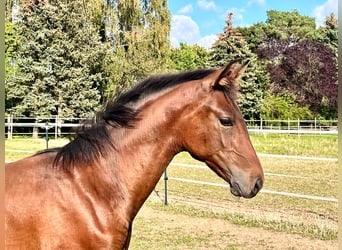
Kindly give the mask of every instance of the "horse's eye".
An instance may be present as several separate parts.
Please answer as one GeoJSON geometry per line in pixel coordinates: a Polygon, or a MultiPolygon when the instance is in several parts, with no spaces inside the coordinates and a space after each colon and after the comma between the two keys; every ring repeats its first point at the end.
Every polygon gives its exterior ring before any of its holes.
{"type": "Polygon", "coordinates": [[[221,124],[221,125],[226,126],[233,126],[233,124],[232,120],[228,117],[223,117],[225,118],[220,118],[219,120],[221,124]]]}

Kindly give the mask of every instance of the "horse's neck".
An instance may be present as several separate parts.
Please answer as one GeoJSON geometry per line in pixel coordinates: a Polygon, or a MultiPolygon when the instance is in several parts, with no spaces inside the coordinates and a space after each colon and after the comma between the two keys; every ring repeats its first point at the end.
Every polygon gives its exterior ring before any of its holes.
{"type": "Polygon", "coordinates": [[[117,159],[117,163],[120,171],[116,172],[120,175],[120,180],[125,183],[126,191],[131,200],[131,204],[134,204],[133,213],[135,214],[152,191],[159,180],[162,174],[174,156],[179,151],[173,142],[170,140],[159,137],[155,134],[150,134],[152,135],[135,139],[131,138],[131,143],[127,144],[122,148],[120,156],[117,159]]]}
{"type": "MultiPolygon", "coordinates": [[[[132,130],[128,129],[124,141],[120,148],[120,153],[117,159],[120,170],[120,178],[126,185],[127,191],[132,198],[135,209],[134,213],[138,210],[148,196],[153,190],[167,166],[174,156],[183,149],[179,136],[179,124],[174,125],[181,120],[180,114],[183,109],[181,101],[172,100],[172,95],[167,98],[163,98],[163,100],[155,101],[151,104],[147,104],[142,114],[142,120],[137,124],[137,128],[132,130]]],[[[183,104],[190,102],[188,101],[183,104]]]]}

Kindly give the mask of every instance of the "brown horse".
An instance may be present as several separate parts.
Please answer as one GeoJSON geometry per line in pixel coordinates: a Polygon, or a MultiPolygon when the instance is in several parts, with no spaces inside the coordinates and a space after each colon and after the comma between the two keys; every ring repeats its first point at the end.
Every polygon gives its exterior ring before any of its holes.
{"type": "Polygon", "coordinates": [[[237,80],[246,67],[236,60],[218,70],[198,70],[177,74],[154,76],[143,81],[110,103],[97,115],[96,122],[80,131],[75,139],[61,148],[44,151],[27,158],[8,164],[5,171],[6,181],[6,249],[128,249],[131,233],[133,219],[157,183],[165,169],[176,154],[182,151],[187,151],[195,158],[206,163],[212,170],[230,184],[232,195],[248,198],[254,197],[262,187],[264,178],[262,168],[251,143],[243,118],[235,101],[238,85],[237,80]]]}

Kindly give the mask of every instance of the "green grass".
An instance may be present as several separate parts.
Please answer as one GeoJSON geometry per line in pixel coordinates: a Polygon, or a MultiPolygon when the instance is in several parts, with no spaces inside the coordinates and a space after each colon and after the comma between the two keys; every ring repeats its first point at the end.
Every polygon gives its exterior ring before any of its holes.
{"type": "MultiPolygon", "coordinates": [[[[261,227],[270,230],[299,234],[306,237],[328,240],[333,240],[337,238],[338,204],[330,202],[305,199],[260,193],[254,198],[249,200],[236,198],[230,194],[228,188],[216,187],[182,182],[170,180],[168,185],[169,203],[175,203],[179,197],[204,201],[214,204],[225,204],[232,205],[239,208],[226,213],[226,218],[236,223],[251,226],[261,227]],[[267,213],[259,218],[254,218],[251,208],[267,213]],[[276,215],[271,211],[277,211],[276,215]]],[[[305,177],[301,178],[283,177],[266,175],[264,189],[320,196],[337,198],[338,181],[338,166],[337,161],[326,161],[304,160],[260,157],[265,173],[273,173],[305,177]]],[[[257,151],[262,153],[285,154],[337,158],[337,136],[308,136],[286,135],[252,135],[251,138],[257,151]]],[[[170,166],[168,170],[168,176],[181,178],[220,183],[225,183],[209,169],[197,169],[175,166],[170,166]]],[[[174,162],[202,165],[186,153],[181,153],[175,157],[174,162]]],[[[162,195],[164,187],[163,180],[157,185],[157,189],[162,195]]]]}
{"type": "MultiPolygon", "coordinates": [[[[338,152],[338,135],[298,135],[276,134],[252,134],[251,137],[252,142],[257,152],[262,153],[292,155],[298,155],[320,157],[328,157],[337,158],[338,152]]],[[[27,137],[25,138],[21,137],[17,137],[12,140],[6,140],[5,145],[6,149],[26,150],[37,151],[42,150],[46,148],[46,143],[45,139],[40,139],[34,140],[27,137]]],[[[49,139],[49,147],[58,147],[63,145],[69,141],[66,139],[57,139],[59,140],[49,139]]],[[[26,153],[14,158],[19,159],[21,157],[30,155],[30,153],[26,153]]]]}
{"type": "MultiPolygon", "coordinates": [[[[290,192],[300,192],[313,195],[337,197],[337,189],[338,167],[336,161],[323,161],[305,160],[269,158],[267,157],[260,157],[261,163],[266,174],[264,188],[267,189],[290,192]],[[267,173],[285,174],[289,177],[267,175],[267,173]],[[298,178],[294,178],[290,176],[300,177],[298,178]]],[[[168,175],[172,177],[184,178],[209,182],[226,183],[214,174],[209,168],[203,169],[195,169],[186,167],[174,166],[170,166],[168,169],[168,175]]],[[[188,155],[185,152],[176,156],[172,162],[201,165],[205,165],[194,160],[188,155]]]]}
{"type": "MultiPolygon", "coordinates": [[[[46,140],[44,139],[33,139],[25,137],[17,137],[13,139],[5,141],[5,160],[8,161],[13,161],[29,156],[38,151],[46,149],[46,140]],[[10,150],[29,151],[27,152],[14,152],[8,151],[6,150],[10,150]]],[[[60,147],[66,144],[69,140],[67,139],[60,139],[56,140],[51,138],[48,142],[48,146],[49,148],[60,147]]]]}
{"type": "Polygon", "coordinates": [[[326,157],[337,158],[338,154],[338,135],[304,135],[282,134],[252,134],[251,137],[252,143],[258,153],[264,153],[290,155],[310,156],[314,157],[326,157]]]}
{"type": "Polygon", "coordinates": [[[302,240],[310,243],[313,249],[336,249],[331,247],[337,246],[337,227],[333,228],[328,225],[311,223],[301,220],[291,220],[286,216],[282,217],[278,216],[261,216],[258,212],[250,215],[229,212],[229,206],[225,209],[218,209],[214,206],[203,207],[191,204],[186,204],[175,202],[167,206],[163,205],[152,197],[145,204],[141,213],[139,213],[133,224],[133,234],[130,249],[134,250],[143,249],[163,249],[167,250],[182,249],[273,249],[268,241],[269,237],[279,237],[273,240],[273,247],[278,247],[275,249],[311,249],[311,248],[302,246],[302,240]],[[295,244],[287,243],[288,238],[298,239],[298,237],[303,237],[295,244]],[[285,232],[296,235],[286,237],[280,232],[285,232]],[[317,240],[321,240],[325,242],[317,246],[317,240]],[[150,212],[146,215],[144,212],[147,208],[150,212]],[[245,232],[242,234],[238,233],[241,229],[245,232]]]}
{"type": "MultiPolygon", "coordinates": [[[[336,161],[317,161],[309,160],[277,159],[262,157],[260,158],[265,174],[265,178],[264,189],[312,195],[337,198],[338,188],[338,165],[336,161]],[[297,178],[267,175],[267,173],[274,173],[303,177],[307,178],[297,178]]],[[[228,188],[216,187],[182,182],[170,180],[168,186],[168,191],[176,196],[194,197],[198,199],[204,199],[213,202],[227,201],[241,204],[246,207],[253,206],[261,207],[266,210],[289,210],[294,212],[298,211],[317,216],[330,218],[337,222],[337,203],[305,199],[275,195],[261,193],[252,199],[237,199],[230,194],[228,188]]],[[[197,169],[175,166],[168,167],[168,176],[173,177],[190,179],[218,183],[225,183],[209,169],[197,169]]],[[[176,162],[195,164],[201,164],[193,159],[185,153],[176,156],[174,160],[176,162]]],[[[157,187],[161,190],[165,189],[162,180],[157,187]]]]}
{"type": "Polygon", "coordinates": [[[289,219],[275,216],[272,217],[262,216],[258,213],[249,215],[236,212],[232,213],[222,210],[218,210],[218,209],[198,207],[176,203],[168,206],[163,206],[159,203],[148,201],[146,205],[160,211],[165,211],[169,213],[187,215],[192,217],[205,218],[211,218],[227,220],[235,224],[250,227],[259,227],[268,230],[279,232],[287,232],[292,234],[296,234],[313,239],[328,240],[337,240],[337,228],[333,228],[326,225],[322,225],[310,223],[305,223],[305,221],[301,221],[287,220],[289,219]]]}

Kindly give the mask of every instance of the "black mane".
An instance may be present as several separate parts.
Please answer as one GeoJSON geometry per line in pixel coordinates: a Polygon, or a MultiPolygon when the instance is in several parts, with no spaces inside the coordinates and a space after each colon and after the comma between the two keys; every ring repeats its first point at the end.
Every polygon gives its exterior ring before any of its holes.
{"type": "Polygon", "coordinates": [[[78,132],[74,140],[70,142],[62,148],[56,149],[57,153],[54,163],[54,167],[60,162],[64,170],[68,170],[72,167],[90,164],[101,156],[105,154],[108,149],[108,145],[115,150],[115,145],[108,131],[109,126],[118,128],[123,127],[129,128],[134,127],[135,122],[139,120],[139,110],[135,108],[135,104],[139,101],[152,95],[167,89],[170,89],[182,83],[203,78],[207,76],[215,70],[213,69],[198,70],[190,71],[177,74],[156,75],[145,79],[127,91],[112,100],[106,104],[102,111],[98,112],[91,124],[85,124],[78,132]]]}
{"type": "Polygon", "coordinates": [[[188,81],[195,80],[203,78],[208,75],[214,71],[213,69],[204,69],[200,70],[189,71],[177,74],[171,74],[157,75],[147,78],[131,88],[131,89],[112,100],[107,104],[102,112],[98,113],[98,118],[102,119],[111,124],[115,126],[120,126],[129,127],[136,121],[137,117],[137,110],[134,109],[134,104],[144,98],[167,89],[171,88],[188,81]]]}

